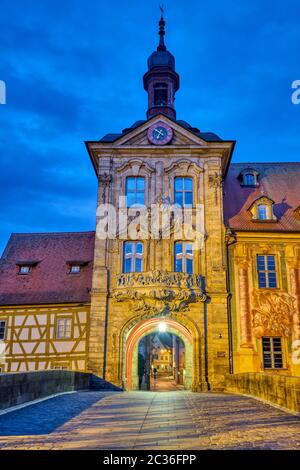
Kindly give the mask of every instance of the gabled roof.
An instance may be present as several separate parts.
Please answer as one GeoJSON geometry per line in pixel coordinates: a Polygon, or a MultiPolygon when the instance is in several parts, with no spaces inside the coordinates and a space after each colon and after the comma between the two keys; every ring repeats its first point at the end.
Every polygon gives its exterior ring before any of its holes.
{"type": "MultiPolygon", "coordinates": [[[[214,133],[210,132],[202,132],[197,128],[191,126],[190,124],[183,120],[175,120],[169,117],[168,115],[168,119],[170,119],[177,124],[178,124],[188,130],[194,134],[198,137],[208,142],[223,141],[221,138],[214,133]]],[[[122,136],[133,130],[138,127],[147,122],[147,120],[137,120],[133,125],[128,128],[123,129],[122,132],[116,133],[109,133],[102,137],[99,141],[104,143],[105,142],[113,142],[122,136]]]]}
{"type": "Polygon", "coordinates": [[[0,261],[0,305],[15,305],[90,302],[90,291],[92,283],[92,274],[94,247],[95,232],[75,232],[73,233],[42,233],[12,234],[0,261]],[[30,274],[26,275],[18,275],[18,264],[21,260],[37,260],[37,265],[32,267],[30,274]],[[68,263],[70,259],[81,259],[84,264],[79,275],[69,274],[69,268],[68,263]]]}
{"type": "Polygon", "coordinates": [[[300,220],[295,215],[295,210],[300,204],[300,163],[256,163],[230,164],[228,172],[224,184],[224,203],[225,223],[228,227],[238,230],[261,231],[300,231],[300,220]],[[249,208],[258,199],[262,196],[265,196],[274,201],[273,209],[275,217],[278,219],[276,223],[253,222],[249,208]],[[238,177],[243,170],[250,167],[256,170],[259,174],[258,178],[259,182],[259,187],[243,187],[238,177]]]}

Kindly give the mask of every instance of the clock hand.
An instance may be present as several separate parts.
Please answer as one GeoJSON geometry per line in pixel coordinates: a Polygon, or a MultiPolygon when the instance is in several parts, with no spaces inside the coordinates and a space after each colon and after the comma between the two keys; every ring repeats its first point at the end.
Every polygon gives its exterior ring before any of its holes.
{"type": "Polygon", "coordinates": [[[157,134],[157,139],[159,139],[159,138],[163,133],[163,132],[161,129],[160,132],[157,128],[155,131],[156,131],[158,135],[157,134]]]}

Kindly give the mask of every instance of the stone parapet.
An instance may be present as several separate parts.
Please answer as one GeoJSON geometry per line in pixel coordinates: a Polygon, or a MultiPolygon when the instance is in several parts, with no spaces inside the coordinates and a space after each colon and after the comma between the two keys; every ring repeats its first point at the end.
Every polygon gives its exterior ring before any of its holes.
{"type": "Polygon", "coordinates": [[[231,374],[226,376],[226,391],[236,393],[240,393],[260,398],[293,411],[300,412],[300,377],[284,376],[285,375],[262,373],[241,373],[239,374],[231,374]]]}
{"type": "Polygon", "coordinates": [[[89,389],[90,383],[90,374],[64,370],[50,370],[46,371],[39,371],[19,373],[0,374],[0,410],[56,394],[72,391],[79,390],[89,389]]]}

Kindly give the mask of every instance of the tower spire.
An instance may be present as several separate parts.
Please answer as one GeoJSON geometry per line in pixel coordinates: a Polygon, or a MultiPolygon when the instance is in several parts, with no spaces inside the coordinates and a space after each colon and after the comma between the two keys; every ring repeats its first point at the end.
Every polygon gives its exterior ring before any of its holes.
{"type": "Polygon", "coordinates": [[[164,11],[162,6],[160,6],[161,16],[159,22],[159,44],[156,50],[148,57],[148,70],[143,77],[144,88],[148,94],[148,103],[147,118],[150,118],[160,113],[162,113],[176,120],[176,113],[174,104],[175,94],[179,88],[179,76],[175,70],[175,58],[167,49],[164,41],[165,31],[164,11]]]}
{"type": "Polygon", "coordinates": [[[162,5],[160,5],[161,17],[159,23],[159,33],[158,33],[160,37],[159,44],[157,48],[157,51],[165,51],[166,49],[165,42],[164,44],[165,28],[165,21],[163,15],[164,13],[164,9],[162,5]]]}

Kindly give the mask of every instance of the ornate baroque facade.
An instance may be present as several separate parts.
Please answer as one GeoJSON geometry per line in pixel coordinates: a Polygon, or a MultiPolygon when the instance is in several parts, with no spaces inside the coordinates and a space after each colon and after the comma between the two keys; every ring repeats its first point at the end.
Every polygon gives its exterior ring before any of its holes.
{"type": "Polygon", "coordinates": [[[148,59],[148,70],[144,77],[144,87],[148,94],[147,119],[136,123],[119,134],[108,134],[100,140],[85,143],[98,179],[98,195],[97,228],[103,219],[103,205],[112,205],[119,213],[128,215],[128,224],[135,220],[130,208],[122,206],[118,196],[132,198],[146,207],[146,220],[150,219],[151,206],[157,204],[162,212],[176,202],[188,207],[193,229],[199,222],[203,230],[196,233],[196,243],[185,233],[176,241],[173,221],[167,238],[158,230],[155,237],[147,236],[141,223],[136,224],[136,235],[132,240],[126,232],[128,225],[118,228],[115,238],[102,238],[92,232],[68,234],[13,235],[2,257],[0,281],[0,339],[5,346],[0,367],[5,372],[61,367],[89,371],[116,385],[129,389],[137,387],[137,353],[139,340],[154,331],[163,320],[169,331],[181,338],[185,346],[186,365],[185,386],[195,391],[221,390],[227,373],[259,371],[300,376],[300,367],[292,358],[296,340],[300,340],[300,164],[230,164],[235,141],[222,139],[210,132],[203,132],[176,118],[174,96],[179,87],[179,77],[175,70],[175,60],[164,44],[164,18],[160,22],[160,40],[158,48],[148,59]]]}

